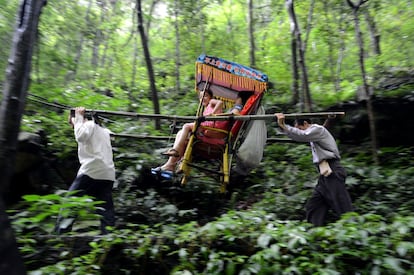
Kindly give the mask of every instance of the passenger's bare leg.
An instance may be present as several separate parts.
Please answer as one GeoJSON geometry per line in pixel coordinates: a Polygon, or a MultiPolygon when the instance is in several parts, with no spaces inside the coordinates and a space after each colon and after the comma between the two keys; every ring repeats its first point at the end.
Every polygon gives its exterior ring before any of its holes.
{"type": "Polygon", "coordinates": [[[177,157],[171,156],[165,164],[161,166],[161,169],[164,170],[174,171],[176,163],[179,161],[184,154],[187,139],[194,126],[194,123],[188,123],[184,124],[182,129],[177,133],[173,147],[174,149],[178,151],[179,155],[179,157],[177,157]]]}

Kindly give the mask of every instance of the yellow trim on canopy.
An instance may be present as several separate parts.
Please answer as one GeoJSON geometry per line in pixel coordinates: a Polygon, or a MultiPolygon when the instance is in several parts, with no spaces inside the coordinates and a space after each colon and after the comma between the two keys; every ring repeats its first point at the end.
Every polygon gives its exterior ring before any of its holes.
{"type": "Polygon", "coordinates": [[[217,99],[222,101],[223,103],[223,108],[224,110],[228,110],[232,108],[234,106],[235,100],[224,97],[218,96],[213,96],[217,99]]]}
{"type": "Polygon", "coordinates": [[[246,90],[262,93],[267,89],[267,83],[246,77],[240,76],[226,72],[205,64],[196,62],[196,70],[197,78],[201,74],[207,76],[211,76],[205,81],[211,81],[211,79],[215,80],[214,82],[228,83],[230,90],[234,86],[238,87],[242,87],[246,90]]]}

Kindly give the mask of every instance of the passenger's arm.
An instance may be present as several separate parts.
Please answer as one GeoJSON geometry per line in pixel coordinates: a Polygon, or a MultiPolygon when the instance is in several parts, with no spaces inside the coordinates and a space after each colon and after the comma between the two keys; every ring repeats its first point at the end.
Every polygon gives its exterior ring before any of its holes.
{"type": "Polygon", "coordinates": [[[216,113],[220,113],[222,112],[222,108],[223,102],[220,100],[215,99],[211,99],[210,102],[214,107],[213,106],[213,110],[211,114],[207,114],[209,115],[216,114],[216,113]]]}

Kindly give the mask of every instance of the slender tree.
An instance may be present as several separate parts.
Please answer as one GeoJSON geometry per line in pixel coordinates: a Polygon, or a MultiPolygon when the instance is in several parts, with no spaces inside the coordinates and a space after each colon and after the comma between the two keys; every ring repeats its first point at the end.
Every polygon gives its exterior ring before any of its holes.
{"type": "MultiPolygon", "coordinates": [[[[138,53],[138,38],[135,32],[133,34],[133,53],[132,70],[130,87],[133,88],[135,85],[135,80],[137,73],[138,53]]],[[[134,99],[131,88],[128,92],[129,104],[129,108],[131,111],[130,106],[131,108],[134,102],[134,99]]]]}
{"type": "MultiPolygon", "coordinates": [[[[332,29],[334,28],[327,28],[326,31],[327,32],[326,39],[328,49],[328,53],[327,57],[329,72],[330,70],[330,77],[333,81],[335,78],[335,73],[334,68],[335,70],[334,53],[334,41],[336,41],[332,35],[331,35],[334,30],[332,29]]],[[[323,14],[322,12],[323,19],[325,24],[332,24],[330,17],[332,16],[332,12],[330,11],[328,3],[325,1],[323,4],[323,14]]],[[[336,86],[335,87],[335,91],[338,92],[338,90],[336,86]]]]}
{"type": "Polygon", "coordinates": [[[305,38],[303,44],[304,52],[306,52],[306,50],[308,43],[310,34],[312,29],[313,21],[313,17],[315,4],[315,0],[311,0],[307,21],[305,38]]]}
{"type": "Polygon", "coordinates": [[[294,105],[299,104],[299,111],[302,111],[304,105],[299,103],[303,102],[303,101],[301,97],[301,93],[299,91],[299,86],[300,78],[298,66],[298,59],[297,55],[298,51],[297,46],[297,40],[295,40],[292,34],[291,45],[291,50],[292,58],[291,56],[292,62],[291,61],[292,75],[292,82],[291,86],[292,92],[292,98],[291,102],[293,106],[294,105]]]}
{"type": "Polygon", "coordinates": [[[181,91],[180,78],[180,66],[181,62],[180,53],[180,42],[179,21],[179,2],[178,0],[174,0],[174,23],[176,43],[175,44],[175,67],[176,91],[179,95],[181,91]]]}
{"type": "Polygon", "coordinates": [[[33,49],[36,42],[38,25],[42,7],[46,4],[46,0],[23,0],[18,13],[16,28],[13,39],[12,50],[8,62],[2,100],[0,108],[0,218],[0,274],[17,275],[26,273],[23,261],[19,253],[11,225],[6,213],[3,198],[4,191],[7,189],[14,169],[14,165],[16,157],[17,141],[28,89],[29,88],[33,49]]]}
{"type": "MultiPolygon", "coordinates": [[[[299,53],[298,57],[299,57],[298,61],[299,67],[301,71],[301,84],[303,96],[304,109],[308,112],[312,111],[312,102],[309,87],[308,75],[307,70],[305,59],[305,50],[303,42],[302,44],[301,34],[294,7],[294,0],[286,0],[285,4],[288,12],[291,24],[290,23],[291,28],[292,38],[296,40],[296,44],[299,53]]],[[[296,75],[294,72],[294,76],[296,75]]]]}
{"type": "MultiPolygon", "coordinates": [[[[103,36],[103,32],[102,30],[99,26],[95,28],[92,42],[92,46],[91,63],[93,69],[96,70],[99,64],[98,59],[99,61],[99,49],[102,42],[103,36]]],[[[105,19],[104,13],[105,7],[106,9],[105,2],[99,2],[98,0],[98,7],[100,7],[101,14],[100,15],[99,23],[101,26],[105,19]]]]}
{"type": "MultiPolygon", "coordinates": [[[[80,35],[79,42],[78,46],[76,50],[76,54],[75,59],[73,63],[74,65],[73,70],[67,73],[71,75],[67,75],[66,79],[70,80],[68,81],[75,79],[77,76],[78,72],[79,64],[82,54],[83,50],[83,46],[85,38],[85,37],[82,31],[78,34],[80,35]]],[[[91,0],[89,0],[87,11],[85,16],[85,20],[89,25],[90,18],[90,14],[93,1],[91,0]]]]}
{"type": "MultiPolygon", "coordinates": [[[[136,0],[136,8],[138,23],[137,21],[138,26],[137,27],[139,32],[144,53],[144,57],[146,62],[150,86],[152,102],[153,102],[154,114],[160,114],[160,110],[159,103],[158,94],[155,83],[155,77],[149,50],[148,43],[144,28],[143,21],[141,2],[141,0],[136,0]]],[[[155,119],[155,128],[160,130],[160,121],[155,119]]]]}
{"type": "Polygon", "coordinates": [[[234,59],[236,58],[238,54],[238,50],[233,46],[233,42],[234,44],[236,40],[235,37],[235,33],[238,31],[235,31],[235,26],[233,10],[233,0],[229,0],[229,10],[225,9],[227,10],[223,14],[226,19],[226,28],[228,36],[228,45],[230,46],[231,58],[234,59]]]}
{"type": "Polygon", "coordinates": [[[363,12],[366,22],[368,26],[371,40],[371,47],[375,55],[381,55],[380,38],[381,36],[376,24],[375,19],[370,13],[369,9],[364,9],[363,12]]]}
{"type": "Polygon", "coordinates": [[[345,12],[342,12],[343,8],[347,7],[345,5],[341,5],[340,14],[338,22],[338,28],[337,33],[338,31],[339,37],[338,54],[336,59],[335,80],[335,91],[338,92],[341,90],[341,77],[340,77],[342,69],[344,56],[345,56],[346,49],[345,36],[346,32],[345,30],[346,26],[344,18],[345,18],[345,12]]]}
{"type": "Polygon", "coordinates": [[[149,30],[150,30],[153,17],[152,15],[154,12],[156,8],[156,6],[161,2],[158,0],[152,0],[149,7],[148,12],[148,14],[147,19],[145,23],[146,23],[145,27],[146,35],[147,39],[149,39],[149,30]]]}
{"type": "Polygon", "coordinates": [[[374,163],[378,164],[379,163],[377,151],[377,142],[376,133],[375,118],[371,98],[370,91],[370,87],[367,80],[367,75],[365,67],[365,61],[364,57],[365,53],[362,32],[360,28],[359,17],[359,11],[361,7],[364,3],[368,2],[368,0],[358,0],[358,3],[355,3],[351,0],[347,0],[347,2],[351,8],[353,12],[354,25],[355,29],[356,37],[359,49],[359,62],[363,84],[363,88],[365,93],[367,112],[369,121],[371,141],[371,146],[374,163]]]}
{"type": "Polygon", "coordinates": [[[247,18],[248,29],[249,47],[249,54],[250,66],[254,68],[256,65],[255,50],[255,46],[254,27],[254,23],[253,0],[247,0],[248,11],[247,18]]]}
{"type": "Polygon", "coordinates": [[[198,22],[200,37],[200,45],[201,51],[202,53],[206,53],[206,42],[205,27],[206,21],[205,17],[202,12],[202,10],[203,6],[202,1],[196,1],[197,3],[197,14],[201,14],[200,15],[198,19],[199,22],[198,22]]]}

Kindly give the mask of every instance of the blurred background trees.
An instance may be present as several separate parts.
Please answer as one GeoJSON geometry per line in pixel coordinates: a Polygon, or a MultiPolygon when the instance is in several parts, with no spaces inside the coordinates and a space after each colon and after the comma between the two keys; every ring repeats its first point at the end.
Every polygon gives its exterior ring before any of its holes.
{"type": "MultiPolygon", "coordinates": [[[[315,110],[326,101],[330,104],[351,98],[363,83],[360,71],[359,56],[360,45],[356,42],[353,9],[344,1],[290,1],[295,10],[298,31],[302,42],[297,49],[303,53],[297,61],[292,60],[291,21],[284,3],[265,0],[247,1],[178,1],[141,1],[143,20],[143,29],[146,35],[155,77],[155,87],[159,94],[161,102],[174,100],[177,96],[181,97],[193,89],[194,61],[199,54],[206,53],[255,67],[267,73],[274,85],[270,92],[278,98],[297,105],[298,110],[305,103],[315,110]],[[295,75],[292,71],[292,66],[303,63],[305,58],[309,84],[302,81],[303,70],[295,75]],[[291,89],[293,81],[299,81],[298,90],[291,89]],[[305,93],[307,84],[311,95],[305,93]]],[[[43,12],[34,59],[35,68],[32,76],[35,87],[57,94],[69,89],[80,89],[110,93],[126,99],[132,112],[138,109],[137,104],[142,100],[155,100],[151,94],[144,49],[138,31],[137,2],[132,0],[92,1],[62,1],[50,2],[43,12]]],[[[368,86],[374,86],[381,72],[394,68],[409,68],[413,63],[412,33],[414,32],[411,1],[365,1],[359,8],[361,37],[365,43],[364,56],[368,86]]],[[[3,43],[0,53],[0,71],[4,71],[9,53],[18,1],[2,1],[0,33],[3,43]]],[[[277,99],[273,96],[268,96],[266,104],[274,104],[277,99]]],[[[160,111],[165,113],[169,109],[161,107],[160,111]]],[[[0,74],[0,80],[4,81],[4,74],[0,74]]]]}
{"type": "MultiPolygon", "coordinates": [[[[194,89],[194,62],[202,52],[256,68],[268,74],[271,85],[262,103],[268,113],[334,109],[346,110],[347,125],[341,128],[341,135],[345,137],[350,125],[365,129],[367,124],[356,125],[355,120],[367,111],[354,112],[348,108],[354,101],[365,102],[371,98],[411,99],[413,95],[414,31],[414,9],[412,1],[336,1],[309,1],[235,0],[202,1],[62,0],[49,2],[42,12],[37,40],[34,46],[30,86],[20,130],[43,135],[44,140],[35,144],[37,156],[48,160],[41,171],[55,170],[54,174],[32,172],[23,182],[38,182],[46,193],[73,179],[76,163],[76,147],[70,127],[66,127],[67,108],[81,105],[94,109],[157,114],[157,103],[161,114],[194,115],[197,105],[194,89]],[[142,18],[137,18],[139,2],[142,18]]],[[[404,139],[404,146],[387,149],[381,141],[374,150],[381,153],[382,166],[373,163],[365,144],[339,144],[344,156],[344,164],[349,172],[348,184],[359,213],[369,213],[363,217],[350,217],[319,231],[310,229],[297,221],[303,219],[303,205],[311,190],[313,169],[308,156],[302,153],[309,148],[292,144],[267,144],[263,163],[250,177],[247,184],[223,202],[213,192],[213,183],[202,178],[194,181],[182,194],[174,188],[165,191],[141,190],[151,184],[141,173],[148,165],[162,161],[153,154],[167,143],[159,141],[114,139],[114,148],[118,175],[118,185],[115,195],[120,217],[119,239],[95,243],[90,254],[73,259],[71,248],[55,240],[56,248],[35,238],[48,234],[60,197],[27,197],[29,211],[16,211],[13,219],[20,247],[33,270],[49,261],[49,274],[57,269],[89,275],[91,268],[118,268],[108,255],[121,255],[131,268],[160,266],[158,259],[171,256],[167,269],[202,269],[208,274],[224,272],[222,256],[238,270],[254,271],[261,262],[263,274],[275,267],[306,271],[305,262],[316,271],[324,268],[344,273],[355,270],[355,260],[361,273],[382,271],[394,273],[414,266],[412,245],[406,241],[412,230],[412,149],[405,146],[412,141],[407,130],[412,124],[407,116],[400,116],[401,110],[396,103],[392,109],[377,107],[377,119],[399,120],[406,131],[402,132],[380,124],[378,135],[393,133],[392,146],[404,139]],[[166,246],[161,242],[154,246],[154,236],[171,236],[166,246]],[[44,258],[42,252],[57,248],[58,254],[44,258]],[[246,245],[238,246],[235,228],[240,228],[241,243],[246,245]],[[322,238],[329,241],[324,246],[314,247],[322,238]],[[214,245],[203,246],[206,239],[214,245]],[[221,215],[217,222],[207,223],[221,215]],[[304,254],[315,256],[303,259],[304,254]],[[230,246],[234,251],[225,251],[230,246]]],[[[5,72],[13,43],[14,24],[19,4],[17,0],[0,0],[0,71],[5,72]]],[[[150,120],[130,118],[105,118],[105,123],[114,133],[149,134],[171,134],[170,121],[161,121],[159,130],[150,120]]],[[[5,73],[0,75],[0,84],[3,89],[7,79],[5,73]]],[[[273,125],[269,125],[269,135],[275,134],[273,125]]],[[[40,164],[39,159],[26,164],[40,164]]]]}

